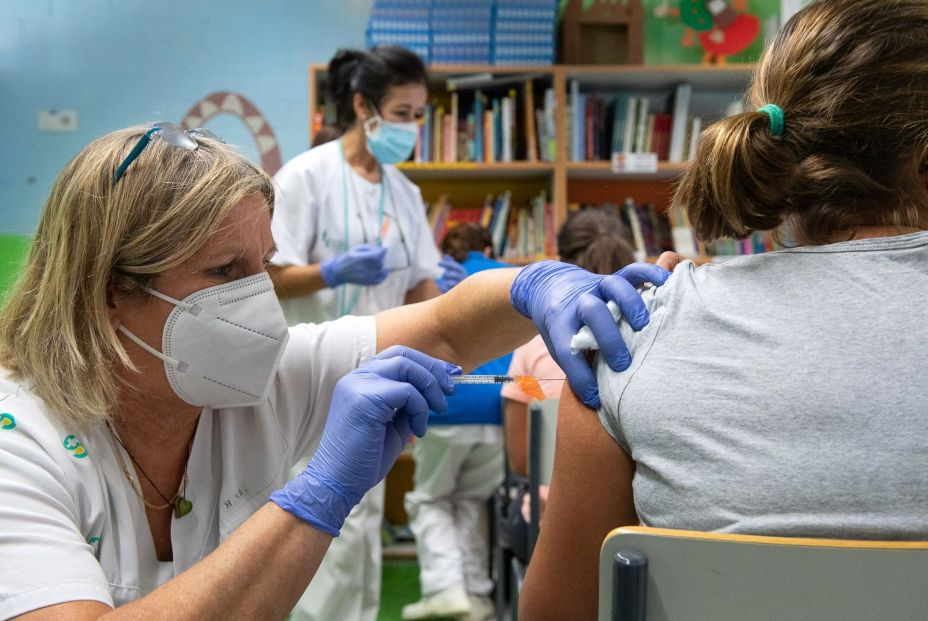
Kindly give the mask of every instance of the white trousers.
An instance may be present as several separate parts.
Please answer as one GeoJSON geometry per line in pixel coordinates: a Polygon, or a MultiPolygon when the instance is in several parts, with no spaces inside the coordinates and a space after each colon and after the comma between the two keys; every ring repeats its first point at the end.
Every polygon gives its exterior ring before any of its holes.
{"type": "Polygon", "coordinates": [[[379,613],[382,561],[382,546],[381,533],[384,505],[384,482],[381,482],[367,493],[349,515],[342,528],[339,536],[333,540],[313,580],[296,605],[290,616],[291,621],[376,621],[379,613]]]}
{"type": "Polygon", "coordinates": [[[405,506],[416,541],[422,595],[426,596],[456,585],[462,585],[471,595],[487,595],[492,591],[493,583],[489,576],[488,501],[503,478],[503,449],[502,428],[497,425],[451,425],[447,426],[431,426],[424,437],[415,441],[412,452],[415,461],[414,490],[405,495],[405,506]]]}

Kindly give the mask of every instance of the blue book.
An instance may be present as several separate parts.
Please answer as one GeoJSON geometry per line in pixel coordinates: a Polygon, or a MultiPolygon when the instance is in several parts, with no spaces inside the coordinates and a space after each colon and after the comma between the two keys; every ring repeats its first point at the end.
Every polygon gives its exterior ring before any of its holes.
{"type": "Polygon", "coordinates": [[[581,101],[581,96],[579,90],[579,83],[576,79],[570,80],[570,98],[569,102],[570,108],[571,146],[571,161],[581,161],[583,153],[580,142],[582,136],[583,130],[582,120],[584,111],[583,109],[584,105],[581,101]]]}
{"type": "Polygon", "coordinates": [[[492,101],[494,143],[493,146],[494,161],[500,161],[502,156],[502,124],[500,104],[500,100],[496,98],[492,101]]]}
{"type": "Polygon", "coordinates": [[[479,89],[475,91],[474,106],[475,127],[474,136],[474,148],[475,154],[474,161],[481,162],[484,160],[484,129],[483,125],[484,111],[483,94],[479,89]]]}
{"type": "Polygon", "coordinates": [[[629,101],[629,97],[627,93],[619,92],[615,94],[615,100],[613,114],[613,123],[611,141],[611,149],[609,155],[611,159],[612,153],[623,151],[623,143],[625,131],[625,126],[629,101]]]}

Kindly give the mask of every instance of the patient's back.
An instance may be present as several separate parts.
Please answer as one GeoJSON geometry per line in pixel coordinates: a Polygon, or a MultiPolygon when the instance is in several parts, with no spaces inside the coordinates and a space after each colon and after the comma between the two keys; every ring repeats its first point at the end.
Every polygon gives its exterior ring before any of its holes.
{"type": "Polygon", "coordinates": [[[634,358],[629,370],[616,374],[600,363],[597,369],[603,407],[599,415],[607,430],[637,462],[633,491],[640,520],[650,526],[765,534],[880,539],[928,539],[928,232],[897,237],[854,241],[739,258],[720,265],[698,267],[684,262],[662,288],[644,293],[652,313],[651,323],[639,334],[621,326],[634,358]]]}

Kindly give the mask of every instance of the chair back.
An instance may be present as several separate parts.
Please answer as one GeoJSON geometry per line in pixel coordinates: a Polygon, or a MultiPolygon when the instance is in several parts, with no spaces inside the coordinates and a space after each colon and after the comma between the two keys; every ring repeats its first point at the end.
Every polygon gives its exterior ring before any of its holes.
{"type": "Polygon", "coordinates": [[[551,398],[540,401],[533,401],[529,406],[528,429],[529,440],[528,445],[528,463],[530,507],[530,518],[528,526],[528,553],[530,558],[537,540],[540,527],[539,500],[538,489],[540,485],[550,485],[553,466],[556,437],[557,415],[559,399],[551,398]]]}
{"type": "Polygon", "coordinates": [[[532,477],[531,469],[533,465],[537,466],[537,483],[549,486],[552,472],[556,437],[557,414],[559,402],[559,398],[550,398],[542,401],[532,401],[529,407],[528,431],[529,437],[528,449],[529,477],[532,477]]]}
{"type": "Polygon", "coordinates": [[[599,621],[740,621],[825,620],[928,619],[928,541],[915,542],[832,540],[735,535],[639,527],[622,527],[611,532],[604,541],[600,557],[599,590],[599,621]]]}

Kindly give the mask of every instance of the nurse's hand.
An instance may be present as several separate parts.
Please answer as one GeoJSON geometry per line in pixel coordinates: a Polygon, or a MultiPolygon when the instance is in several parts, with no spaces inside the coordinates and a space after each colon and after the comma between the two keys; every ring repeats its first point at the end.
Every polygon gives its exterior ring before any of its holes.
{"type": "Polygon", "coordinates": [[[394,346],[382,352],[340,380],[336,386],[320,445],[306,469],[282,488],[271,495],[270,500],[323,532],[336,536],[350,511],[369,489],[385,477],[412,434],[421,437],[426,432],[429,409],[440,412],[446,409],[446,395],[451,394],[454,385],[449,374],[459,372],[460,368],[406,347],[394,346]]]}
{"type": "Polygon", "coordinates": [[[444,270],[442,276],[434,280],[442,293],[445,293],[467,277],[469,275],[462,265],[449,255],[445,254],[438,265],[444,270]]]}
{"type": "Polygon", "coordinates": [[[386,247],[369,244],[361,244],[353,247],[341,255],[322,261],[321,266],[321,275],[327,287],[334,288],[342,284],[348,283],[366,285],[377,285],[384,281],[389,273],[385,266],[386,247]]]}
{"type": "Polygon", "coordinates": [[[584,352],[572,352],[570,346],[572,336],[584,325],[588,325],[599,344],[602,355],[612,370],[622,371],[630,365],[631,357],[614,320],[605,303],[610,300],[616,302],[623,316],[633,329],[639,330],[648,324],[649,314],[636,288],[646,281],[660,287],[671,273],[656,265],[645,263],[632,264],[609,276],[596,275],[573,265],[552,261],[540,261],[527,266],[517,275],[510,292],[512,305],[518,312],[532,320],[557,364],[563,369],[573,389],[587,406],[599,408],[598,387],[584,352]]]}

